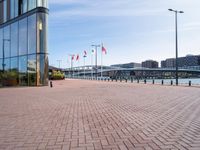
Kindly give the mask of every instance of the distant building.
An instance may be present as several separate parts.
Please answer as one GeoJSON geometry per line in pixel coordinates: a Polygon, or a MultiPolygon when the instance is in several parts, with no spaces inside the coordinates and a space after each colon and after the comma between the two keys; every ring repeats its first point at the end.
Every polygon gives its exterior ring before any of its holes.
{"type": "Polygon", "coordinates": [[[143,62],[142,63],[142,67],[149,68],[158,68],[158,62],[153,60],[147,60],[143,62]]]}
{"type": "MultiPolygon", "coordinates": [[[[187,67],[200,66],[200,55],[188,55],[184,57],[179,57],[178,60],[178,67],[183,67],[181,68],[187,67]]],[[[175,58],[172,58],[168,59],[161,61],[161,68],[175,68],[176,66],[176,62],[175,58]]]]}
{"type": "Polygon", "coordinates": [[[121,64],[111,65],[111,67],[115,67],[126,68],[136,68],[141,67],[141,64],[139,63],[130,62],[132,63],[121,64]]]}

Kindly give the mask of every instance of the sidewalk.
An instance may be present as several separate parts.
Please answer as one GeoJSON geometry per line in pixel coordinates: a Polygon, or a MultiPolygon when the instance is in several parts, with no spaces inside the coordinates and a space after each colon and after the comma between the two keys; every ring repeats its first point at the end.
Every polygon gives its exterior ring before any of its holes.
{"type": "Polygon", "coordinates": [[[45,149],[54,150],[66,150],[70,149],[75,150],[99,150],[103,149],[108,150],[124,150],[128,149],[132,150],[137,149],[145,150],[158,149],[181,149],[200,150],[200,89],[191,87],[159,86],[130,83],[124,83],[75,80],[67,80],[63,81],[53,81],[54,88],[46,87],[14,88],[0,89],[0,150],[8,149],[25,150],[40,150],[45,149]]]}

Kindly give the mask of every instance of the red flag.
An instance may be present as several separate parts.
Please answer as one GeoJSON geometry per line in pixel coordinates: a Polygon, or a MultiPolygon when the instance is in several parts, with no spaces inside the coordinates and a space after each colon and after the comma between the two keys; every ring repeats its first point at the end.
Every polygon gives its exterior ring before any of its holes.
{"type": "Polygon", "coordinates": [[[71,59],[72,59],[73,62],[74,58],[74,56],[73,54],[71,59]]]}
{"type": "Polygon", "coordinates": [[[79,54],[77,54],[76,59],[77,62],[79,59],[79,54]]]}
{"type": "Polygon", "coordinates": [[[88,52],[84,51],[84,57],[87,57],[87,53],[88,52]]]}
{"type": "Polygon", "coordinates": [[[106,51],[105,47],[102,46],[102,52],[106,54],[107,54],[107,49],[106,51]]]}

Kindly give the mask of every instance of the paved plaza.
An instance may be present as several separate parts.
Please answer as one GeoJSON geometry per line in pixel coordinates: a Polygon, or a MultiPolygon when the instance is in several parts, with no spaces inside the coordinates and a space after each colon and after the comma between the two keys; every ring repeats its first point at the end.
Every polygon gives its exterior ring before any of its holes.
{"type": "Polygon", "coordinates": [[[53,81],[54,87],[10,88],[0,89],[0,150],[41,150],[45,149],[54,150],[102,150],[100,149],[109,150],[144,150],[161,149],[200,150],[200,88],[188,87],[163,86],[159,85],[148,85],[132,83],[122,83],[94,81],[72,80],[67,80],[63,81],[53,81]]]}

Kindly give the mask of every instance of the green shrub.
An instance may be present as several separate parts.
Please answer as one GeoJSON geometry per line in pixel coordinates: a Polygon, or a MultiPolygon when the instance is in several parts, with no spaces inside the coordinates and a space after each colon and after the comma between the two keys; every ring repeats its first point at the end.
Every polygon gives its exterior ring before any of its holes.
{"type": "Polygon", "coordinates": [[[51,77],[50,75],[50,79],[55,80],[63,80],[65,78],[64,73],[63,73],[59,71],[53,71],[51,77]]]}

